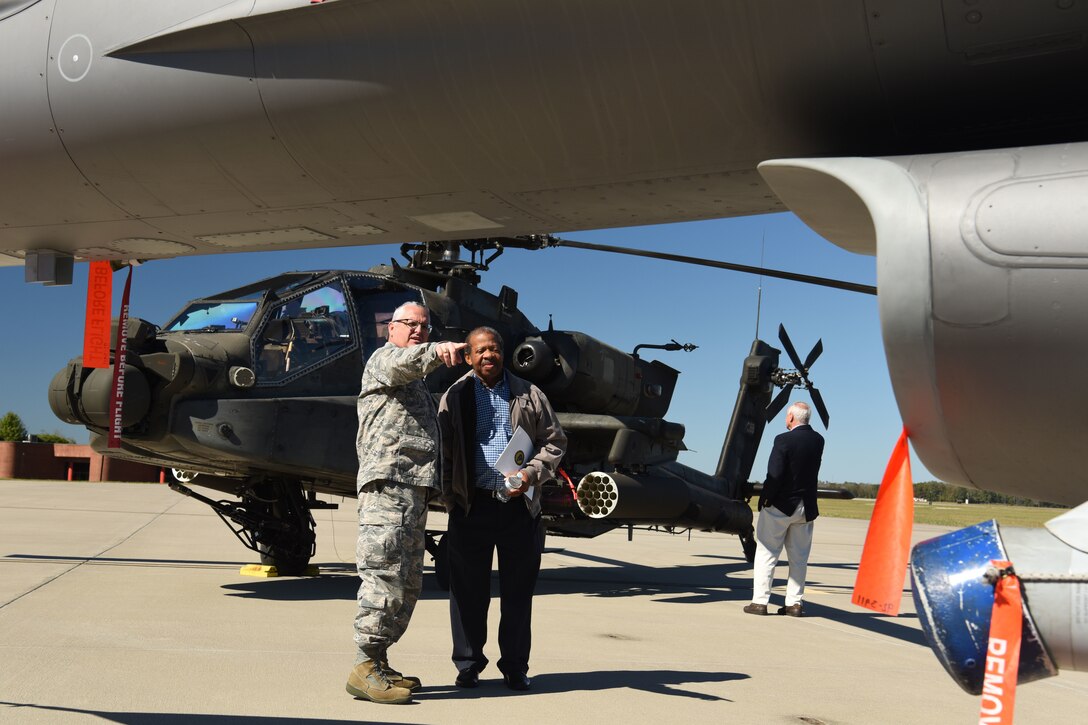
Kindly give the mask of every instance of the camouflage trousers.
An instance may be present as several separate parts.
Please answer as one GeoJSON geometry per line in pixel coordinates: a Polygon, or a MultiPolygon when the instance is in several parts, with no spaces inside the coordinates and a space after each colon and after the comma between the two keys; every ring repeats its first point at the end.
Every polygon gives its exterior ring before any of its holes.
{"type": "Polygon", "coordinates": [[[383,658],[388,647],[400,639],[407,627],[421,590],[428,499],[432,491],[428,488],[395,482],[378,480],[365,484],[359,494],[359,533],[356,552],[358,573],[361,580],[358,596],[358,611],[354,622],[357,651],[356,662],[383,658]]]}

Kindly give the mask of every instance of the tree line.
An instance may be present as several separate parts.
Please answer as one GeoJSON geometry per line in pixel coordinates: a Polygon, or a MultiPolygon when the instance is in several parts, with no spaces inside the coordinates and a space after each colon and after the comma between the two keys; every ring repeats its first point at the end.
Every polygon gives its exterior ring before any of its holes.
{"type": "Polygon", "coordinates": [[[55,432],[30,435],[21,419],[16,413],[9,411],[0,419],[0,441],[25,441],[31,438],[34,442],[49,443],[74,443],[74,441],[55,432]]]}
{"type": "MultiPolygon", "coordinates": [[[[938,481],[913,483],[914,497],[931,502],[948,502],[988,504],[999,504],[1035,507],[1066,508],[1063,505],[999,493],[943,483],[938,481]]],[[[846,490],[858,498],[875,498],[880,486],[876,484],[848,482],[844,483],[820,483],[821,488],[846,490]]]]}

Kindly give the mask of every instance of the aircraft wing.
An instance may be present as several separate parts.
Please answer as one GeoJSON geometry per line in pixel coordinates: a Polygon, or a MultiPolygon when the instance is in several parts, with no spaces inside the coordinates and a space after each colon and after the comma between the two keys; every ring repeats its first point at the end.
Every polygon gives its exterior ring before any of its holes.
{"type": "Polygon", "coordinates": [[[941,2],[710,3],[633,0],[621,3],[390,0],[117,2],[105,6],[73,0],[0,5],[0,55],[5,101],[0,110],[0,264],[21,264],[27,253],[49,250],[81,258],[144,259],[225,252],[467,238],[706,219],[785,210],[783,203],[755,169],[760,161],[784,157],[889,155],[1068,141],[1086,128],[1084,94],[1048,92],[1051,87],[1077,83],[1087,55],[1080,40],[1088,23],[1084,11],[987,5],[980,19],[941,2]]]}
{"type": "Polygon", "coordinates": [[[1088,424],[1061,412],[1063,404],[1088,397],[1088,385],[1075,372],[1088,351],[1078,312],[1088,308],[1085,252],[1088,96],[1078,92],[1088,60],[1088,7],[1081,3],[844,0],[743,3],[642,0],[615,1],[402,0],[113,2],[0,2],[0,265],[55,259],[149,259],[197,254],[501,236],[726,217],[792,209],[828,239],[858,253],[877,253],[882,325],[896,397],[920,457],[945,480],[1062,502],[1083,500],[1088,477],[1074,457],[1088,424]]]}

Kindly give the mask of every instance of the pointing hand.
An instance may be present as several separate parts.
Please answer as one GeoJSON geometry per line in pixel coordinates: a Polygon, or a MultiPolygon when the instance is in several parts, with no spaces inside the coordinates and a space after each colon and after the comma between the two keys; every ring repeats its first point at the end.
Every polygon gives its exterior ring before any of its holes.
{"type": "Polygon", "coordinates": [[[448,367],[454,367],[461,363],[461,351],[466,345],[465,343],[445,342],[441,342],[436,345],[436,352],[439,359],[448,367]]]}

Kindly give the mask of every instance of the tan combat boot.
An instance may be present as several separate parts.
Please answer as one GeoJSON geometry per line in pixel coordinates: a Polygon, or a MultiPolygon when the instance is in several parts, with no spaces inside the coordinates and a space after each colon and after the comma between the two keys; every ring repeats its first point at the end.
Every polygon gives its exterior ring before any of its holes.
{"type": "Polygon", "coordinates": [[[373,660],[368,660],[355,666],[349,676],[346,686],[347,692],[357,698],[369,700],[373,702],[387,704],[403,704],[411,701],[411,690],[392,684],[379,663],[373,660]]]}
{"type": "Polygon", "coordinates": [[[403,688],[413,692],[417,689],[421,687],[421,681],[418,677],[412,676],[406,676],[391,667],[387,658],[382,658],[379,662],[383,671],[392,685],[403,688]]]}

